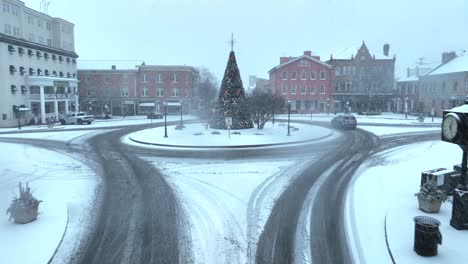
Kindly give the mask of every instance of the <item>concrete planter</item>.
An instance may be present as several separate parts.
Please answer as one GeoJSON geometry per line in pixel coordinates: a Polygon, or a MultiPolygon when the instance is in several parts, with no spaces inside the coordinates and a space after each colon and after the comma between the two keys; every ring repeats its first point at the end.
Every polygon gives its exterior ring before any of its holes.
{"type": "Polygon", "coordinates": [[[37,219],[38,211],[38,207],[39,203],[34,205],[28,206],[18,206],[15,210],[14,214],[13,215],[14,222],[20,224],[25,224],[33,221],[37,219]]]}
{"type": "Polygon", "coordinates": [[[440,210],[440,206],[441,208],[442,201],[438,201],[430,202],[426,200],[422,199],[418,197],[419,209],[427,213],[438,213],[440,210]]]}

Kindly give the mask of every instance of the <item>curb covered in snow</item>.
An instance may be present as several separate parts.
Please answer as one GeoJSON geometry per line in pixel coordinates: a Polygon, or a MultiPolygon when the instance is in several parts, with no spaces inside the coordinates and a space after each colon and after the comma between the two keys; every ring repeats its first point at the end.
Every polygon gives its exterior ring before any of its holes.
{"type": "Polygon", "coordinates": [[[182,145],[178,145],[162,144],[146,142],[134,139],[130,136],[129,137],[130,140],[136,143],[155,146],[164,147],[169,147],[190,148],[202,148],[206,149],[227,148],[251,148],[260,147],[279,146],[286,145],[299,144],[303,143],[312,142],[324,139],[332,135],[334,133],[330,131],[327,135],[320,137],[308,140],[296,141],[292,142],[272,143],[266,144],[248,145],[218,146],[198,146],[182,145]]]}
{"type": "Polygon", "coordinates": [[[47,263],[48,264],[52,263],[52,262],[56,255],[65,237],[66,232],[67,232],[69,221],[69,211],[67,207],[67,220],[64,231],[60,240],[57,246],[52,255],[47,263]]]}

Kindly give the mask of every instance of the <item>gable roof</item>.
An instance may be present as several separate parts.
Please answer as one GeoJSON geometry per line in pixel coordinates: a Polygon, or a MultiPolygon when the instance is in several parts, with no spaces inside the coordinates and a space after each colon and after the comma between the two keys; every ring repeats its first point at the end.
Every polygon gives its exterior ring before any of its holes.
{"type": "Polygon", "coordinates": [[[443,74],[451,73],[464,72],[468,72],[468,56],[464,55],[466,56],[459,56],[455,58],[444,64],[442,64],[425,74],[425,76],[443,74]]]}
{"type": "Polygon", "coordinates": [[[314,62],[322,65],[326,67],[331,69],[331,65],[328,64],[311,56],[306,55],[302,55],[298,57],[296,57],[294,58],[289,61],[272,68],[272,69],[268,71],[268,73],[272,72],[272,71],[280,69],[288,65],[298,61],[302,59],[307,59],[314,62]]]}

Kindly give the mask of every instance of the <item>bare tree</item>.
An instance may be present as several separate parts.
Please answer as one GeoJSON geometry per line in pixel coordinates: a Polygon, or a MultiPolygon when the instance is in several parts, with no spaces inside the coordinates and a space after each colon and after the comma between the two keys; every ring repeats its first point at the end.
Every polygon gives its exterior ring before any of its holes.
{"type": "Polygon", "coordinates": [[[247,96],[248,107],[250,112],[251,117],[253,121],[256,125],[258,129],[263,129],[265,124],[271,119],[275,113],[279,113],[283,109],[285,102],[284,98],[276,95],[269,92],[262,91],[258,89],[254,89],[252,93],[247,96]]]}
{"type": "Polygon", "coordinates": [[[198,69],[200,76],[199,94],[201,102],[200,115],[207,118],[211,116],[212,110],[216,102],[218,92],[219,82],[217,78],[208,68],[204,67],[198,67],[198,69]]]}

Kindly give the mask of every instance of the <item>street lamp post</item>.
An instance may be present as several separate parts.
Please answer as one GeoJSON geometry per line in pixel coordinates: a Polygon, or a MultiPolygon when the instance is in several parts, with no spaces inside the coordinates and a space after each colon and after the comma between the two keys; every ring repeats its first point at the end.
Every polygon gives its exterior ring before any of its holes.
{"type": "Polygon", "coordinates": [[[405,119],[407,119],[408,111],[408,97],[405,97],[405,106],[404,104],[405,110],[405,119]]]}
{"type": "Polygon", "coordinates": [[[288,106],[288,125],[287,136],[290,136],[290,115],[291,105],[291,101],[288,100],[287,102],[288,106]]]}
{"type": "Polygon", "coordinates": [[[180,102],[180,127],[183,128],[183,121],[182,117],[183,113],[182,108],[182,99],[180,102]]]}
{"type": "Polygon", "coordinates": [[[165,132],[164,137],[166,138],[168,137],[167,132],[167,102],[164,102],[164,112],[165,110],[164,116],[165,132]]]}
{"type": "Polygon", "coordinates": [[[330,109],[330,100],[331,99],[327,98],[327,117],[329,115],[330,109]]]}

